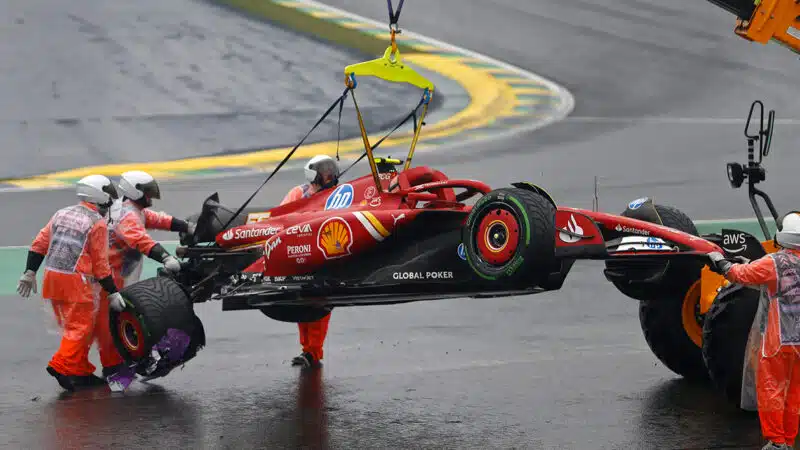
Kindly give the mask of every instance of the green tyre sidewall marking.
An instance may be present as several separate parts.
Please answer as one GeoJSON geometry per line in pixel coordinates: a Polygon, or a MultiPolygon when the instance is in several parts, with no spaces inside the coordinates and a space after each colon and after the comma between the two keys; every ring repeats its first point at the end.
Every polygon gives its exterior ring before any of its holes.
{"type": "Polygon", "coordinates": [[[519,200],[514,197],[515,196],[508,195],[508,198],[516,204],[522,214],[524,220],[524,224],[526,236],[526,246],[530,245],[530,222],[527,213],[525,209],[519,200]]]}
{"type": "Polygon", "coordinates": [[[143,332],[145,336],[144,337],[146,341],[152,338],[152,335],[149,330],[143,316],[134,306],[130,301],[123,297],[123,299],[126,303],[127,307],[131,309],[133,314],[138,320],[143,332]]]}
{"type": "MultiPolygon", "coordinates": [[[[470,252],[465,252],[466,257],[468,263],[473,270],[473,272],[480,276],[481,277],[488,280],[493,281],[497,280],[497,277],[484,274],[484,273],[477,268],[473,262],[470,257],[470,252]]],[[[470,239],[472,238],[470,235],[470,239]]]]}

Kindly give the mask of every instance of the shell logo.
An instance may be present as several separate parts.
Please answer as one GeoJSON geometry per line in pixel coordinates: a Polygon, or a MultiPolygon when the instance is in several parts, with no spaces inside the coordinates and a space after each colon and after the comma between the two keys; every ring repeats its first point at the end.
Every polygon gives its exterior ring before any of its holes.
{"type": "Polygon", "coordinates": [[[321,251],[326,259],[331,259],[349,255],[352,244],[353,236],[350,225],[343,219],[339,217],[334,217],[323,222],[317,237],[317,246],[321,251]]]}

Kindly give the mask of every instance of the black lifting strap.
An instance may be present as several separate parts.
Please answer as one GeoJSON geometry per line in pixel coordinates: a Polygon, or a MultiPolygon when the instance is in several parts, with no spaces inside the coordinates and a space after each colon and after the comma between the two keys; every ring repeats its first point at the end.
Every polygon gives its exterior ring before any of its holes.
{"type": "Polygon", "coordinates": [[[397,26],[400,14],[403,6],[404,0],[399,0],[398,7],[396,12],[393,11],[392,0],[387,0],[388,9],[390,24],[389,22],[390,27],[397,26]]]}
{"type": "MultiPolygon", "coordinates": [[[[415,133],[417,129],[417,111],[419,107],[423,105],[425,97],[424,95],[416,107],[390,131],[372,146],[373,151],[386,139],[409,120],[413,118],[413,129],[415,133]]],[[[341,172],[340,177],[343,175],[359,162],[367,155],[366,150],[361,156],[343,171],[341,172]]],[[[424,124],[420,124],[421,127],[424,124]]]]}
{"type": "Polygon", "coordinates": [[[228,227],[232,223],[254,198],[260,190],[278,171],[291,157],[294,153],[303,143],[312,132],[319,126],[338,104],[341,112],[342,105],[348,94],[351,88],[347,87],[342,94],[327,110],[314,125],[302,139],[284,158],[267,178],[233,215],[223,228],[224,229],[228,227]]]}

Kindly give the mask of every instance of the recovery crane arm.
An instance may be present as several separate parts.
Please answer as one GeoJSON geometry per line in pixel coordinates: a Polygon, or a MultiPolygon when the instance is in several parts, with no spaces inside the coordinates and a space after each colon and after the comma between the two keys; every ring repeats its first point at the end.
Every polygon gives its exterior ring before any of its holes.
{"type": "Polygon", "coordinates": [[[800,0],[707,0],[735,15],[737,20],[734,32],[739,36],[750,41],[765,44],[773,40],[788,48],[794,52],[800,55],[800,0]]]}

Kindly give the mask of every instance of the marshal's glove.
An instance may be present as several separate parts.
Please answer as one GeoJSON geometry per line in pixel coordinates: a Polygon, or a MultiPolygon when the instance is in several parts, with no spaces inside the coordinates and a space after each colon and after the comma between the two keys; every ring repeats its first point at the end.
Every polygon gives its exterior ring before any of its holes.
{"type": "Polygon", "coordinates": [[[177,258],[169,254],[168,256],[164,258],[163,263],[165,269],[170,272],[175,273],[179,272],[181,269],[181,265],[177,258]]]}
{"type": "Polygon", "coordinates": [[[116,292],[108,296],[109,304],[110,308],[117,312],[121,312],[125,309],[126,305],[120,293],[116,292]]]}
{"type": "Polygon", "coordinates": [[[733,263],[725,259],[724,255],[718,252],[712,252],[707,255],[710,261],[709,268],[714,272],[719,274],[724,275],[729,271],[733,264],[733,263]]]}
{"type": "Polygon", "coordinates": [[[17,292],[23,297],[26,298],[30,296],[31,290],[35,293],[37,292],[36,272],[30,270],[26,270],[21,277],[18,282],[17,292]]]}

